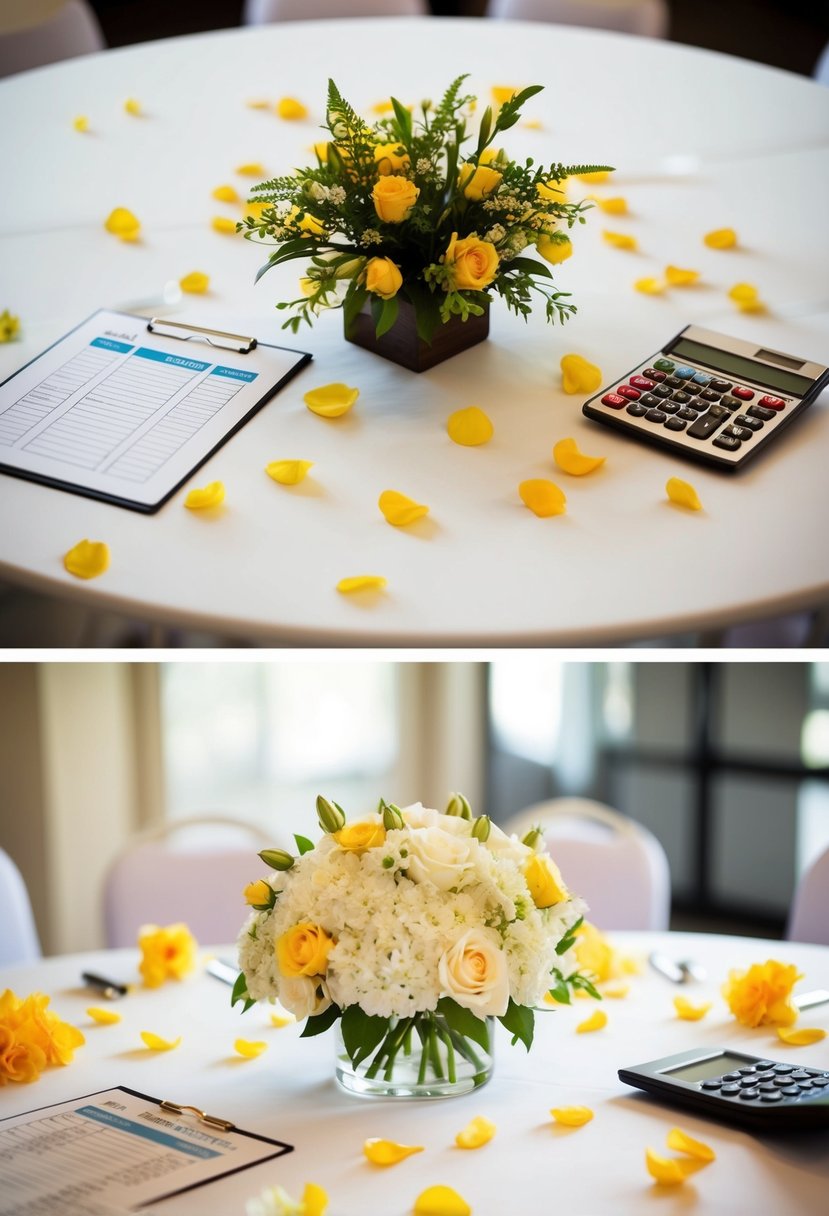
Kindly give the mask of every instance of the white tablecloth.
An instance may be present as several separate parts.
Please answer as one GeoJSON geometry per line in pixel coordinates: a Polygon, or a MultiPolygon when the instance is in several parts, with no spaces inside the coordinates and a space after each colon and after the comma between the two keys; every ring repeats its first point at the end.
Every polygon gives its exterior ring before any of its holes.
{"type": "MultiPolygon", "coordinates": [[[[637,1216],[650,1210],[673,1214],[699,1210],[717,1216],[818,1216],[829,1188],[829,1132],[761,1137],[661,1105],[619,1082],[616,1070],[697,1046],[722,1046],[809,1066],[829,1067],[827,1040],[806,1048],[785,1048],[771,1028],[745,1029],[732,1019],[718,991],[729,970],[771,957],[795,963],[805,975],[797,991],[829,986],[829,948],[704,934],[617,934],[612,939],[628,953],[644,956],[655,947],[678,959],[693,958],[707,967],[708,980],[679,989],[649,969],[632,979],[629,997],[603,1003],[609,1019],[606,1029],[578,1036],[573,1028],[593,1011],[593,1001],[577,1000],[572,1007],[538,1014],[535,1045],[529,1055],[499,1028],[494,1079],[483,1090],[459,1099],[426,1102],[366,1100],[345,1095],[334,1083],[332,1034],[300,1041],[297,1026],[274,1029],[266,1005],[241,1014],[229,1006],[229,989],[205,974],[152,991],[141,989],[113,1006],[124,1017],[113,1027],[94,1026],[83,1012],[102,998],[79,986],[81,969],[93,969],[113,978],[136,979],[136,952],[128,950],[58,958],[0,972],[0,989],[48,991],[58,1014],[81,1027],[88,1040],[69,1067],[48,1070],[35,1085],[0,1089],[0,1117],[122,1084],[163,1099],[194,1104],[245,1127],[293,1143],[295,1153],[157,1206],[171,1216],[233,1216],[244,1211],[244,1199],[277,1182],[296,1196],[308,1180],[324,1185],[331,1197],[330,1216],[407,1216],[419,1191],[439,1182],[453,1187],[471,1204],[474,1216],[527,1216],[534,1212],[566,1212],[584,1216],[637,1216]],[[644,1166],[646,1145],[666,1153],[665,1134],[677,1125],[714,1146],[718,1160],[677,1189],[655,1188],[644,1166]],[[387,1171],[368,1165],[361,1152],[364,1139],[377,1136],[425,1146],[426,1151],[387,1171]],[[485,1115],[498,1125],[495,1140],[476,1152],[454,1148],[454,1135],[475,1115],[485,1115]],[[596,1112],[592,1122],[577,1131],[553,1125],[548,1109],[568,1104],[589,1105],[596,1112]],[[671,999],[678,993],[715,1004],[703,1022],[677,1020],[671,999]],[[184,1039],[176,1051],[159,1055],[145,1050],[138,1036],[141,1029],[184,1039]],[[256,1060],[241,1060],[232,1047],[238,1036],[268,1041],[268,1050],[256,1060]]],[[[802,1025],[829,1026],[829,1004],[800,1015],[802,1025]]]]}

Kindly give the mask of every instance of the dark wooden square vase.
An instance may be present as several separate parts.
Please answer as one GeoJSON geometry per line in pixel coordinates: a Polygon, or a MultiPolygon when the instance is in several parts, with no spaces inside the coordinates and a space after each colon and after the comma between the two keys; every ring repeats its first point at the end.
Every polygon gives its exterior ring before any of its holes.
{"type": "Polygon", "coordinates": [[[378,339],[375,335],[375,324],[368,301],[344,333],[347,340],[413,371],[422,372],[486,339],[489,332],[489,308],[480,316],[470,316],[465,322],[455,316],[435,330],[431,344],[427,344],[417,335],[414,306],[406,300],[400,298],[398,317],[391,329],[378,339]]]}

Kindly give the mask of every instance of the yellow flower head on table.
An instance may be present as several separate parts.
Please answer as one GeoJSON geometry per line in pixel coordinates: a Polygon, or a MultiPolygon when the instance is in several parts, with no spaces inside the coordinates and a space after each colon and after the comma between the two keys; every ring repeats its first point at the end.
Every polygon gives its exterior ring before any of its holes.
{"type": "Polygon", "coordinates": [[[141,952],[139,971],[147,987],[153,988],[158,987],[168,979],[180,980],[195,968],[197,941],[185,923],[177,923],[164,927],[153,925],[144,926],[139,932],[138,945],[141,952]]]}
{"type": "Polygon", "coordinates": [[[27,1083],[37,1080],[44,1069],[50,1065],[65,1066],[72,1061],[75,1050],[85,1043],[84,1035],[75,1027],[64,1022],[47,1008],[51,997],[41,993],[34,993],[22,999],[10,989],[6,989],[0,999],[0,1087],[8,1082],[27,1083]]]}
{"type": "Polygon", "coordinates": [[[315,977],[326,974],[328,963],[328,955],[335,944],[333,938],[320,926],[304,921],[285,932],[276,942],[276,956],[280,971],[286,978],[294,978],[300,976],[315,977]]]}
{"type": "Polygon", "coordinates": [[[789,1026],[795,1022],[798,1012],[791,999],[794,985],[802,976],[794,965],[772,960],[768,960],[764,963],[755,963],[745,971],[732,970],[721,991],[734,1017],[744,1026],[755,1027],[760,1025],[789,1026]]]}

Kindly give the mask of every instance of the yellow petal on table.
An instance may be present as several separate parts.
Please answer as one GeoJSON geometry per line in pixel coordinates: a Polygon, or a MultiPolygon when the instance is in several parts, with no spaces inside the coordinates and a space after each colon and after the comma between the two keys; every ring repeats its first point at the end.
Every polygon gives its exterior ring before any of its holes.
{"type": "Polygon", "coordinates": [[[8,309],[4,309],[0,315],[0,343],[6,343],[14,339],[17,335],[20,329],[20,320],[18,316],[12,315],[8,309]]]}
{"type": "Polygon", "coordinates": [[[360,390],[340,382],[335,382],[309,391],[304,394],[303,400],[310,411],[319,416],[327,418],[335,418],[345,415],[353,406],[359,396],[360,390]]]}
{"type": "Polygon", "coordinates": [[[246,108],[259,109],[269,109],[271,105],[270,99],[255,98],[245,102],[246,108]]]}
{"type": "Polygon", "coordinates": [[[672,286],[686,286],[694,284],[700,278],[700,272],[696,270],[677,267],[669,264],[665,269],[665,277],[668,284],[672,286]]]}
{"type": "Polygon", "coordinates": [[[426,1189],[416,1199],[413,1211],[415,1216],[472,1216],[472,1210],[468,1203],[452,1188],[440,1184],[426,1189]]]}
{"type": "Polygon", "coordinates": [[[107,543],[84,539],[77,544],[64,555],[63,562],[65,569],[76,577],[87,579],[99,576],[108,569],[110,562],[110,552],[107,543]]]}
{"type": "Polygon", "coordinates": [[[596,196],[590,196],[591,200],[604,212],[608,214],[628,214],[628,208],[627,200],[621,196],[617,196],[605,199],[602,199],[596,196]]]}
{"type": "Polygon", "coordinates": [[[667,1147],[675,1151],[683,1152],[700,1161],[710,1162],[716,1159],[716,1155],[713,1149],[705,1143],[693,1138],[679,1128],[673,1128],[667,1135],[667,1147]]]}
{"type": "Polygon", "coordinates": [[[236,189],[231,185],[219,185],[211,193],[212,198],[218,201],[232,203],[240,202],[240,197],[236,189]]]}
{"type": "Polygon", "coordinates": [[[481,1147],[493,1139],[497,1129],[495,1124],[482,1116],[477,1116],[472,1119],[463,1130],[456,1134],[455,1142],[458,1147],[464,1149],[475,1149],[481,1147]]]}
{"type": "Polygon", "coordinates": [[[89,118],[85,115],[78,115],[73,120],[73,127],[75,131],[83,133],[88,131],[89,127],[89,118]]]}
{"type": "Polygon", "coordinates": [[[127,98],[124,103],[124,109],[126,113],[132,116],[142,116],[142,109],[141,104],[136,98],[127,98]]]}
{"type": "Polygon", "coordinates": [[[634,281],[634,289],[640,293],[653,295],[660,294],[665,290],[666,282],[655,277],[644,277],[634,281]]]}
{"type": "Polygon", "coordinates": [[[519,484],[518,491],[524,505],[538,517],[545,518],[566,513],[566,497],[559,487],[550,481],[543,479],[528,479],[519,484]]]}
{"type": "Polygon", "coordinates": [[[113,1010],[96,1007],[90,1007],[85,1010],[87,1014],[94,1022],[104,1025],[116,1024],[121,1021],[123,1015],[113,1010]]]}
{"type": "Polygon", "coordinates": [[[202,294],[208,291],[209,285],[209,276],[202,272],[195,271],[188,274],[179,280],[179,286],[184,293],[195,294],[202,294]]]}
{"type": "Polygon", "coordinates": [[[737,235],[734,229],[728,227],[710,231],[704,235],[703,240],[705,245],[713,249],[726,249],[733,248],[737,243],[737,235]]]}
{"type": "Polygon", "coordinates": [[[676,996],[673,1001],[677,1016],[682,1020],[695,1021],[701,1020],[713,1006],[710,1002],[696,1005],[683,996],[676,996]]]}
{"type": "Polygon", "coordinates": [[[231,218],[223,216],[214,216],[211,221],[211,225],[214,230],[223,234],[235,234],[237,229],[235,220],[231,218]]]}
{"type": "Polygon", "coordinates": [[[606,181],[610,175],[610,171],[596,171],[596,172],[580,174],[577,175],[581,181],[593,184],[600,184],[606,181]]]}
{"type": "Polygon", "coordinates": [[[308,115],[308,110],[306,106],[297,99],[290,97],[283,97],[277,103],[275,109],[278,116],[284,120],[293,121],[305,119],[308,115]]]}
{"type": "Polygon", "coordinates": [[[288,1013],[284,1014],[271,1013],[270,1018],[272,1025],[278,1029],[285,1027],[296,1022],[296,1016],[288,1013]]]}
{"type": "Polygon", "coordinates": [[[125,241],[133,241],[137,239],[140,231],[140,222],[134,214],[126,208],[116,207],[110,214],[106,220],[104,225],[107,231],[125,241]]]}
{"type": "Polygon", "coordinates": [[[283,485],[296,485],[304,480],[313,463],[305,460],[291,459],[271,461],[265,468],[266,473],[276,482],[283,485]]]}
{"type": "Polygon", "coordinates": [[[387,584],[387,580],[384,576],[370,575],[361,575],[343,578],[336,585],[337,591],[343,594],[350,594],[365,591],[381,591],[387,584]]]}
{"type": "Polygon", "coordinates": [[[261,219],[264,211],[272,206],[273,204],[266,202],[249,201],[245,205],[243,213],[243,218],[248,218],[261,219]]]}
{"type": "Polygon", "coordinates": [[[557,1123],[570,1127],[580,1127],[591,1121],[594,1116],[593,1110],[585,1106],[569,1106],[558,1108],[551,1108],[550,1114],[557,1123]]]}
{"type": "Polygon", "coordinates": [[[695,489],[691,484],[677,477],[672,477],[667,482],[665,487],[666,493],[670,501],[685,508],[696,511],[703,508],[695,489]]]}
{"type": "Polygon", "coordinates": [[[447,420],[446,428],[450,439],[455,443],[462,446],[479,446],[488,442],[494,434],[494,427],[488,416],[479,407],[473,406],[453,412],[447,420]]]}
{"type": "Polygon", "coordinates": [[[429,513],[429,507],[424,504],[420,504],[403,494],[393,490],[386,490],[381,493],[378,502],[379,508],[388,523],[396,527],[405,527],[429,513]]]}
{"type": "Polygon", "coordinates": [[[605,242],[617,248],[626,250],[635,251],[638,249],[638,240],[632,235],[603,230],[602,235],[605,242]]]}
{"type": "Polygon", "coordinates": [[[246,162],[236,167],[236,173],[242,176],[258,177],[263,178],[267,175],[264,165],[260,162],[246,162]]]}
{"type": "Polygon", "coordinates": [[[249,1059],[256,1058],[267,1050],[267,1043],[263,1041],[250,1041],[239,1038],[234,1041],[234,1048],[237,1053],[244,1058],[249,1059]]]}
{"type": "Polygon", "coordinates": [[[588,1033],[602,1029],[606,1026],[608,1019],[607,1014],[600,1010],[596,1010],[588,1019],[580,1023],[576,1027],[576,1033],[588,1033]]]}
{"type": "Polygon", "coordinates": [[[173,1040],[167,1040],[151,1032],[143,1031],[139,1035],[148,1049],[156,1051],[168,1051],[177,1048],[181,1041],[181,1036],[173,1040]]]}
{"type": "Polygon", "coordinates": [[[623,999],[628,996],[630,989],[630,985],[622,983],[610,985],[602,989],[602,996],[611,999],[623,999]]]}
{"type": "Polygon", "coordinates": [[[826,1030],[819,1028],[812,1028],[790,1029],[783,1027],[777,1027],[777,1033],[779,1038],[788,1045],[799,1046],[807,1046],[824,1039],[827,1034],[826,1030]]]}
{"type": "Polygon", "coordinates": [[[520,90],[519,88],[510,86],[492,86],[491,93],[493,101],[499,106],[503,105],[512,99],[520,90]]]}
{"type": "Polygon", "coordinates": [[[556,464],[566,473],[576,476],[583,476],[595,470],[605,463],[606,457],[595,457],[584,454],[579,450],[576,440],[572,438],[567,438],[556,443],[553,449],[553,457],[556,464]]]}
{"type": "Polygon", "coordinates": [[[543,123],[538,119],[530,119],[522,121],[521,126],[526,129],[535,130],[539,130],[543,129],[543,123]]]}
{"type": "Polygon", "coordinates": [[[602,373],[600,368],[577,354],[566,354],[560,361],[562,376],[562,386],[564,391],[569,394],[589,393],[594,392],[600,388],[602,381],[602,373]]]}
{"type": "Polygon", "coordinates": [[[377,1138],[366,1139],[363,1145],[363,1151],[366,1158],[373,1164],[386,1167],[396,1164],[413,1155],[424,1151],[423,1146],[406,1145],[389,1140],[377,1138]]]}
{"type": "Polygon", "coordinates": [[[183,506],[191,510],[197,510],[208,509],[219,505],[225,500],[225,485],[220,481],[214,481],[202,488],[195,488],[189,491],[185,498],[183,506]]]}
{"type": "Polygon", "coordinates": [[[302,1210],[303,1216],[325,1216],[329,1202],[328,1194],[320,1185],[312,1183],[307,1183],[304,1188],[302,1199],[302,1210]]]}
{"type": "Polygon", "coordinates": [[[562,202],[566,201],[567,184],[567,177],[557,180],[552,178],[546,182],[540,182],[536,184],[536,192],[539,197],[543,199],[555,202],[562,202]]]}
{"type": "Polygon", "coordinates": [[[700,1161],[692,1159],[678,1159],[665,1157],[657,1153],[652,1148],[647,1148],[645,1155],[648,1172],[659,1183],[665,1185],[679,1185],[700,1168],[700,1161]]]}
{"type": "Polygon", "coordinates": [[[741,311],[750,312],[760,312],[765,311],[765,306],[761,300],[756,286],[746,283],[738,283],[729,290],[728,296],[737,306],[741,311]]]}

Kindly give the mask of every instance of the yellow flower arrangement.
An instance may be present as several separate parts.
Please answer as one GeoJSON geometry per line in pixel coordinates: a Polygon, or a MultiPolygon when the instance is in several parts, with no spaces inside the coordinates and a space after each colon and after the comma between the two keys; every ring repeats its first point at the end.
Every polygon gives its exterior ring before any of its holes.
{"type": "Polygon", "coordinates": [[[38,1079],[42,1071],[49,1065],[65,1066],[72,1061],[76,1049],[84,1044],[85,1038],[78,1029],[64,1022],[54,1013],[47,1009],[51,997],[40,993],[34,993],[22,999],[8,988],[0,998],[0,1086],[10,1082],[29,1083],[38,1079]]]}

